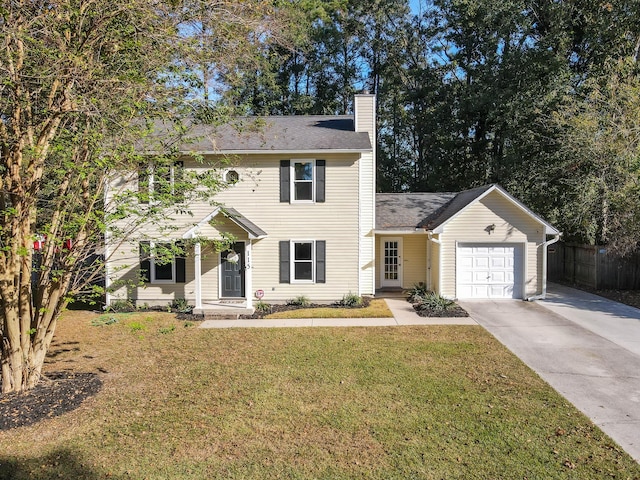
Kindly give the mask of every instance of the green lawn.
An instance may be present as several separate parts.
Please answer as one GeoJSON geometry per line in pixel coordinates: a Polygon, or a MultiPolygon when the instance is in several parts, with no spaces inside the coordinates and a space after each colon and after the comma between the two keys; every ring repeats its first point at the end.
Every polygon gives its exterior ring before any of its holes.
{"type": "Polygon", "coordinates": [[[70,312],[60,326],[47,370],[101,371],[104,387],[100,393],[73,412],[28,427],[0,432],[0,479],[97,478],[128,479],[262,479],[461,479],[640,478],[640,466],[479,326],[427,327],[204,330],[185,326],[168,314],[137,314],[118,317],[118,323],[91,327],[92,314],[70,312]]]}

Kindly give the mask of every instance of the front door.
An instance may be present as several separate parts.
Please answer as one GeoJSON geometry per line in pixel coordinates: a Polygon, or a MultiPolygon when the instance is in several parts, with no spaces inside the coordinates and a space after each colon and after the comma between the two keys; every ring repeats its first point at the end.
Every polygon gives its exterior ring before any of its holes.
{"type": "Polygon", "coordinates": [[[402,238],[398,237],[381,238],[381,257],[383,262],[382,270],[381,287],[386,288],[392,287],[401,288],[402,286],[402,238]]]}
{"type": "Polygon", "coordinates": [[[245,277],[244,242],[238,242],[233,245],[233,249],[225,251],[221,253],[221,288],[220,294],[221,298],[243,298],[245,295],[245,277]]]}

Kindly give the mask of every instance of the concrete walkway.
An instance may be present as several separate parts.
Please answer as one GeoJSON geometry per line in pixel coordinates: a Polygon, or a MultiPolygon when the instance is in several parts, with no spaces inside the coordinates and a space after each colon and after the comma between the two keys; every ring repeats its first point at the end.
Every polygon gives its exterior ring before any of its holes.
{"type": "Polygon", "coordinates": [[[227,320],[207,320],[202,322],[199,328],[282,328],[305,327],[359,327],[382,326],[437,325],[478,325],[471,317],[434,318],[420,317],[414,310],[409,302],[401,298],[384,298],[394,317],[382,318],[329,318],[277,319],[249,319],[227,320]]]}
{"type": "Polygon", "coordinates": [[[547,300],[534,303],[509,300],[496,301],[486,300],[460,302],[470,315],[588,417],[640,463],[640,355],[636,349],[640,339],[640,311],[575,289],[551,285],[547,300]]]}

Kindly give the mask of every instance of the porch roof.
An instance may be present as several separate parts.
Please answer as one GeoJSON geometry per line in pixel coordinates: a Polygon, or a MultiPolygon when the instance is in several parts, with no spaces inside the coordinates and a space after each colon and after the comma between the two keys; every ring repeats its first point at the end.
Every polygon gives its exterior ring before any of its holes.
{"type": "Polygon", "coordinates": [[[254,223],[251,221],[237,210],[229,207],[216,207],[213,211],[184,233],[182,237],[186,239],[193,238],[198,235],[200,228],[207,224],[215,217],[220,214],[229,219],[245,231],[246,231],[250,239],[260,239],[266,237],[268,234],[254,223]]]}

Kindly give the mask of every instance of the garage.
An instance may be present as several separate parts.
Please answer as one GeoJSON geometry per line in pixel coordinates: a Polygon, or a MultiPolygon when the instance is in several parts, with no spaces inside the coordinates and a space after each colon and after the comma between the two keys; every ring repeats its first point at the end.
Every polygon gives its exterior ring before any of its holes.
{"type": "MultiPolygon", "coordinates": [[[[426,288],[446,298],[483,299],[543,299],[546,293],[546,269],[547,247],[559,240],[561,233],[497,185],[489,185],[460,192],[431,193],[427,192],[376,194],[376,240],[377,248],[376,263],[381,269],[385,266],[384,244],[392,238],[402,242],[402,275],[397,278],[401,287],[406,289],[423,282],[426,288]]],[[[376,288],[385,288],[385,279],[376,280],[376,288]]]]}
{"type": "Polygon", "coordinates": [[[459,244],[457,248],[456,258],[457,272],[457,298],[522,298],[521,278],[522,266],[522,249],[519,245],[459,244]]]}

